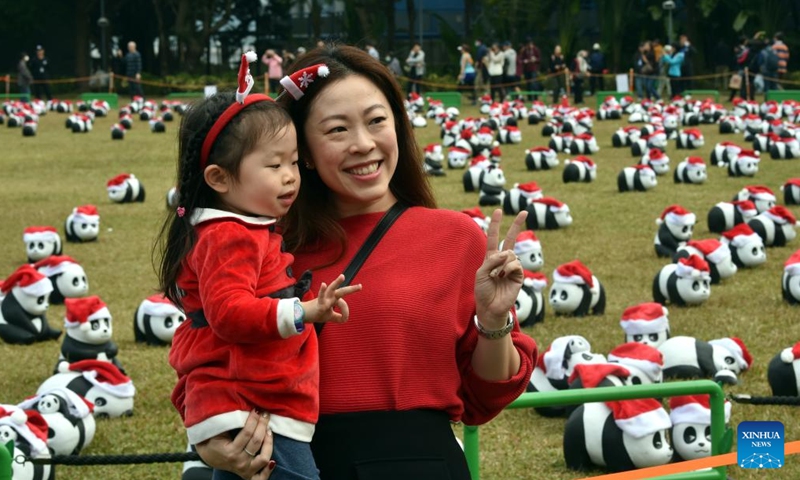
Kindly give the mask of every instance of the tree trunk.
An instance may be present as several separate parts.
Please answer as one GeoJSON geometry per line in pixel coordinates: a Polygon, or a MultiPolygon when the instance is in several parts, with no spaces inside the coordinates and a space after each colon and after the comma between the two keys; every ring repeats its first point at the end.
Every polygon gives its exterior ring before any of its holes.
{"type": "Polygon", "coordinates": [[[153,6],[156,19],[156,23],[158,31],[159,45],[158,61],[159,69],[159,74],[163,76],[171,73],[169,67],[169,57],[170,53],[169,48],[169,41],[167,31],[164,24],[163,6],[161,0],[153,0],[153,6]]]}
{"type": "Polygon", "coordinates": [[[387,20],[386,31],[387,43],[386,47],[388,52],[394,52],[395,48],[395,33],[396,29],[395,20],[395,9],[394,0],[385,2],[386,8],[385,12],[387,20]]]}
{"type": "Polygon", "coordinates": [[[321,13],[322,9],[321,0],[311,0],[311,14],[312,34],[315,42],[321,38],[321,13]]]}
{"type": "Polygon", "coordinates": [[[464,18],[465,38],[465,42],[472,39],[472,16],[474,10],[474,6],[475,0],[464,0],[464,18]]]}
{"type": "Polygon", "coordinates": [[[409,39],[412,44],[416,42],[421,42],[422,38],[418,39],[415,37],[416,27],[416,9],[414,0],[407,0],[407,10],[409,34],[409,39]]]}
{"type": "MultiPolygon", "coordinates": [[[[89,38],[90,29],[89,22],[91,9],[93,2],[87,2],[76,0],[74,10],[75,38],[76,38],[74,55],[75,61],[75,71],[78,77],[88,77],[91,73],[89,57],[89,38]]],[[[78,85],[80,90],[85,90],[87,83],[84,82],[78,85]]]]}

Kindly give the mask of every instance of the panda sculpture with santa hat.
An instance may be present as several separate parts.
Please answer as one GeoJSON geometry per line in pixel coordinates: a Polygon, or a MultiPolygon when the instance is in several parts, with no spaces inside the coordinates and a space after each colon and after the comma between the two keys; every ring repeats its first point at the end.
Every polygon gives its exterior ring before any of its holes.
{"type": "Polygon", "coordinates": [[[730,162],[736,158],[740,151],[742,151],[742,147],[732,142],[724,141],[715,145],[712,150],[710,156],[710,161],[712,166],[718,166],[722,167],[727,166],[730,162]]]}
{"type": "Polygon", "coordinates": [[[565,160],[565,165],[562,176],[563,183],[578,182],[590,183],[596,179],[597,164],[589,158],[584,156],[578,156],[573,159],[569,159],[565,160]]]}
{"type": "Polygon", "coordinates": [[[776,197],[772,190],[765,186],[761,185],[747,185],[733,197],[733,201],[749,200],[754,203],[757,213],[763,213],[776,205],[776,197]]]}
{"type": "Polygon", "coordinates": [[[442,149],[442,145],[435,143],[433,143],[426,146],[424,150],[424,169],[425,173],[431,176],[444,176],[446,174],[443,168],[444,155],[442,149]]]}
{"type": "Polygon", "coordinates": [[[485,171],[481,178],[479,190],[479,205],[484,206],[496,205],[503,206],[506,193],[504,187],[506,180],[503,170],[499,166],[490,165],[485,171]]]}
{"type": "Polygon", "coordinates": [[[556,314],[580,317],[591,314],[596,315],[601,315],[605,312],[606,300],[605,288],[586,266],[577,259],[568,263],[560,265],[553,273],[553,282],[549,292],[549,302],[551,307],[556,314]]]}
{"type": "Polygon", "coordinates": [[[185,313],[161,294],[155,294],[145,299],[139,306],[134,315],[134,333],[135,341],[139,343],[145,343],[149,345],[160,346],[171,344],[176,330],[186,319],[185,313]]]}
{"type": "Polygon", "coordinates": [[[127,174],[123,173],[107,181],[107,191],[110,200],[116,203],[144,202],[145,198],[145,190],[139,179],[132,174],[127,174]]]}
{"type": "Polygon", "coordinates": [[[695,338],[686,336],[671,337],[658,348],[664,357],[664,377],[670,379],[685,379],[708,378],[720,383],[731,384],[738,383],[737,375],[749,369],[752,365],[753,359],[744,343],[738,337],[723,338],[705,342],[695,338]]]}
{"type": "Polygon", "coordinates": [[[687,157],[677,165],[673,175],[674,183],[699,184],[703,184],[707,179],[707,168],[701,157],[687,157]]]}
{"type": "Polygon", "coordinates": [[[619,148],[629,146],[640,137],[641,133],[640,128],[634,126],[620,127],[612,136],[612,147],[619,148]]]}
{"type": "Polygon", "coordinates": [[[659,227],[654,239],[654,243],[655,251],[658,257],[673,258],[678,248],[682,246],[691,239],[696,221],[696,215],[688,211],[679,205],[669,205],[655,222],[659,227]]]}
{"type": "Polygon", "coordinates": [[[642,157],[639,164],[650,166],[657,175],[666,175],[669,171],[669,158],[662,150],[655,148],[648,150],[642,157]]]}
{"type": "MultiPolygon", "coordinates": [[[[33,410],[25,411],[13,405],[0,404],[0,448],[4,448],[10,441],[13,445],[12,458],[28,458],[45,459],[50,457],[51,453],[47,446],[48,430],[48,424],[38,411],[33,410]]],[[[28,461],[13,461],[10,466],[11,472],[2,472],[5,478],[12,478],[16,480],[45,480],[55,478],[52,465],[45,463],[36,463],[28,461]]]]}
{"type": "Polygon", "coordinates": [[[0,337],[6,342],[12,344],[28,344],[56,339],[61,335],[61,331],[52,328],[48,323],[45,315],[49,306],[48,298],[53,289],[51,281],[31,265],[25,264],[16,270],[0,284],[0,337]]]}
{"type": "Polygon", "coordinates": [[[765,246],[769,247],[778,246],[784,246],[796,237],[796,228],[800,227],[800,224],[792,213],[786,207],[780,206],[774,206],[767,211],[760,214],[748,221],[747,225],[757,234],[762,238],[765,246]]]}
{"type": "Polygon", "coordinates": [[[769,364],[767,372],[768,382],[774,396],[792,397],[796,397],[800,396],[800,342],[796,342],[793,346],[784,349],[772,358],[769,364]]]}
{"type": "Polygon", "coordinates": [[[65,298],[78,298],[87,295],[88,291],[88,283],[84,269],[72,257],[61,255],[49,257],[38,262],[33,265],[35,269],[47,277],[52,282],[53,290],[49,296],[49,300],[50,304],[63,304],[65,298]]]}
{"type": "Polygon", "coordinates": [[[513,250],[515,254],[518,258],[524,270],[531,272],[539,272],[544,267],[544,261],[541,243],[533,230],[524,230],[517,235],[513,250]]]}
{"type": "Polygon", "coordinates": [[[749,200],[736,200],[732,202],[720,202],[710,209],[707,216],[707,222],[710,233],[722,233],[742,223],[746,223],[758,214],[755,204],[749,200]]]}
{"type": "Polygon", "coordinates": [[[704,144],[704,138],[702,132],[698,129],[689,128],[691,129],[684,129],[679,132],[677,136],[677,149],[696,149],[702,147],[704,144]]]}
{"type": "Polygon", "coordinates": [[[474,207],[470,209],[465,209],[461,211],[463,213],[471,217],[484,233],[488,235],[488,229],[491,219],[490,217],[485,215],[481,210],[480,207],[474,207]]]}
{"type": "Polygon", "coordinates": [[[710,269],[707,262],[697,255],[691,255],[685,258],[681,258],[675,263],[664,266],[654,278],[652,290],[654,301],[663,304],[669,303],[681,306],[691,306],[703,304],[709,299],[711,291],[710,269]]]}
{"type": "Polygon", "coordinates": [[[793,136],[781,136],[779,135],[771,141],[768,150],[772,159],[791,159],[800,158],[800,139],[793,136]]]}
{"type": "Polygon", "coordinates": [[[131,379],[125,375],[114,365],[110,362],[102,360],[85,360],[77,362],[61,364],[62,370],[48,378],[37,388],[37,394],[42,394],[57,388],[66,388],[85,398],[94,405],[93,415],[97,418],[113,418],[133,415],[134,399],[136,390],[131,379]]]}
{"type": "Polygon", "coordinates": [[[489,168],[500,168],[494,166],[489,159],[480,154],[471,159],[469,167],[464,173],[462,177],[462,182],[465,192],[471,192],[480,190],[481,186],[489,168]]]}
{"type": "Polygon", "coordinates": [[[742,149],[735,158],[728,163],[728,177],[739,177],[743,176],[752,177],[758,173],[760,160],[760,154],[758,151],[742,149]]]}
{"type": "Polygon", "coordinates": [[[668,309],[659,303],[651,302],[646,302],[626,308],[622,314],[620,321],[620,325],[625,333],[625,341],[639,343],[656,348],[666,341],[670,336],[670,331],[668,315],[668,309]]]}
{"type": "MultiPolygon", "coordinates": [[[[674,461],[694,460],[711,456],[711,408],[708,394],[700,395],[674,396],[669,399],[670,419],[673,425],[671,432],[672,445],[675,451],[674,461]]],[[[726,424],[730,421],[731,407],[730,402],[724,401],[724,420],[726,424]]]]}
{"type": "Polygon", "coordinates": [[[97,240],[99,233],[99,224],[100,218],[96,206],[92,205],[84,205],[73,208],[72,212],[67,218],[65,222],[65,231],[67,242],[89,242],[97,240]]]}
{"type": "Polygon", "coordinates": [[[117,344],[111,340],[113,330],[111,314],[106,305],[97,295],[88,297],[65,300],[66,311],[65,320],[66,334],[62,343],[58,364],[56,366],[54,373],[65,371],[62,363],[72,363],[87,360],[97,360],[110,362],[124,374],[125,371],[117,358],[118,350],[117,344]]]}
{"type": "Polygon", "coordinates": [[[60,255],[62,252],[62,241],[55,227],[47,226],[35,226],[25,228],[23,235],[23,241],[25,245],[27,258],[28,263],[34,263],[47,257],[53,255],[60,255]]]}
{"type": "Polygon", "coordinates": [[[541,189],[535,181],[515,185],[505,193],[503,204],[503,210],[506,215],[515,215],[521,211],[526,209],[532,200],[536,199],[543,198],[543,194],[541,189]]]}
{"type": "Polygon", "coordinates": [[[690,240],[686,245],[679,247],[673,260],[676,261],[680,258],[685,258],[693,255],[697,255],[704,259],[709,265],[711,280],[711,284],[718,284],[723,279],[730,278],[737,272],[738,268],[733,261],[729,246],[716,239],[706,239],[702,240],[690,240]]]}
{"type": "Polygon", "coordinates": [[[619,192],[634,191],[646,191],[653,188],[657,185],[656,172],[648,165],[638,164],[630,167],[626,167],[618,174],[617,183],[619,192]]]}
{"type": "Polygon", "coordinates": [[[546,229],[550,230],[555,229],[565,228],[569,226],[574,222],[568,205],[551,197],[543,197],[534,199],[527,205],[525,210],[529,212],[526,221],[526,227],[531,230],[546,229]]]}
{"type": "Polygon", "coordinates": [[[546,305],[542,291],[547,285],[547,278],[543,273],[524,270],[524,276],[523,283],[517,297],[515,304],[515,310],[520,327],[528,327],[544,321],[546,305]]]}
{"type": "Polygon", "coordinates": [[[55,455],[76,455],[93,441],[96,430],[96,423],[92,412],[95,406],[83,397],[70,390],[63,388],[54,388],[54,389],[32,396],[17,405],[21,409],[38,411],[47,423],[48,427],[47,445],[55,455]]]}
{"type": "Polygon", "coordinates": [[[797,250],[790,256],[784,264],[784,268],[781,281],[782,289],[782,295],[784,300],[791,305],[800,305],[800,250],[797,250]]]}
{"type": "Polygon", "coordinates": [[[467,164],[469,159],[472,155],[472,150],[461,146],[453,146],[448,151],[448,168],[453,169],[461,169],[465,168],[467,164]]]}
{"type": "Polygon", "coordinates": [[[657,348],[647,344],[639,342],[627,342],[612,349],[608,355],[608,363],[618,363],[627,369],[629,373],[626,384],[633,385],[663,383],[663,356],[657,348]]]}
{"type": "Polygon", "coordinates": [[[527,170],[531,171],[542,170],[547,170],[555,168],[559,164],[559,160],[557,157],[557,153],[554,149],[547,147],[540,146],[525,150],[525,163],[527,170]]]}
{"type": "Polygon", "coordinates": [[[734,264],[739,268],[754,267],[765,263],[767,259],[764,243],[761,237],[756,233],[752,229],[748,224],[743,223],[737,225],[731,229],[724,232],[720,238],[720,242],[728,244],[734,264]]]}
{"type": "Polygon", "coordinates": [[[800,205],[800,178],[791,178],[783,185],[780,188],[784,195],[784,201],[785,205],[800,205]]]}

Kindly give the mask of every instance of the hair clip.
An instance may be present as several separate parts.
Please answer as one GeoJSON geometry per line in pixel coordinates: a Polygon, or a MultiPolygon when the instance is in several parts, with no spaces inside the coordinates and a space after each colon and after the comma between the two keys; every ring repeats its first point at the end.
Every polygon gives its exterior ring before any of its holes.
{"type": "Polygon", "coordinates": [[[180,206],[176,208],[177,216],[181,218],[184,217],[185,213],[185,208],[181,206],[180,206]]]}
{"type": "Polygon", "coordinates": [[[285,92],[292,96],[294,100],[298,100],[304,96],[305,92],[314,81],[320,77],[327,77],[330,71],[326,64],[316,64],[297,71],[290,75],[285,76],[280,80],[280,84],[284,87],[284,92],[281,92],[276,99],[280,98],[285,92]]]}

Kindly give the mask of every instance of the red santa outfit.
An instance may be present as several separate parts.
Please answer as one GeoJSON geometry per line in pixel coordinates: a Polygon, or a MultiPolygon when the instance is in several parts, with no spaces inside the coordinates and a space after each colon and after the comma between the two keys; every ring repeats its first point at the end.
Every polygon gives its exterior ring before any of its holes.
{"type": "Polygon", "coordinates": [[[191,321],[184,322],[176,331],[169,357],[170,364],[178,373],[178,383],[172,394],[172,401],[184,420],[190,443],[195,444],[224,432],[243,427],[249,412],[255,408],[270,413],[270,428],[276,433],[299,441],[310,442],[318,416],[318,364],[317,339],[313,329],[309,328],[298,334],[294,324],[295,279],[291,276],[292,255],[282,252],[282,236],[272,231],[276,219],[261,217],[249,217],[214,209],[196,209],[191,220],[197,235],[197,242],[184,260],[176,285],[185,292],[181,302],[191,321]]]}

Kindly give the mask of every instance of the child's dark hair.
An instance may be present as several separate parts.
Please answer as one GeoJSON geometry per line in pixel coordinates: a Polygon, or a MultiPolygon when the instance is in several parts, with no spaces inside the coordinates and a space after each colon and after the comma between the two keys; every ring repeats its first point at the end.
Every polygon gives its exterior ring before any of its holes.
{"type": "MultiPolygon", "coordinates": [[[[205,139],[215,122],[227,108],[235,102],[235,94],[226,92],[214,95],[191,106],[183,116],[178,136],[179,148],[176,184],[180,197],[178,211],[170,210],[161,230],[158,240],[154,247],[160,254],[157,268],[160,289],[168,299],[181,307],[180,294],[176,283],[183,261],[195,243],[194,229],[190,222],[194,211],[199,208],[219,208],[218,194],[206,184],[200,165],[200,153],[205,139]]],[[[289,114],[280,106],[272,101],[260,101],[248,105],[234,117],[220,133],[210,151],[207,164],[219,166],[234,179],[238,181],[238,173],[242,158],[253,150],[258,141],[265,136],[273,136],[292,123],[289,114]]]]}

